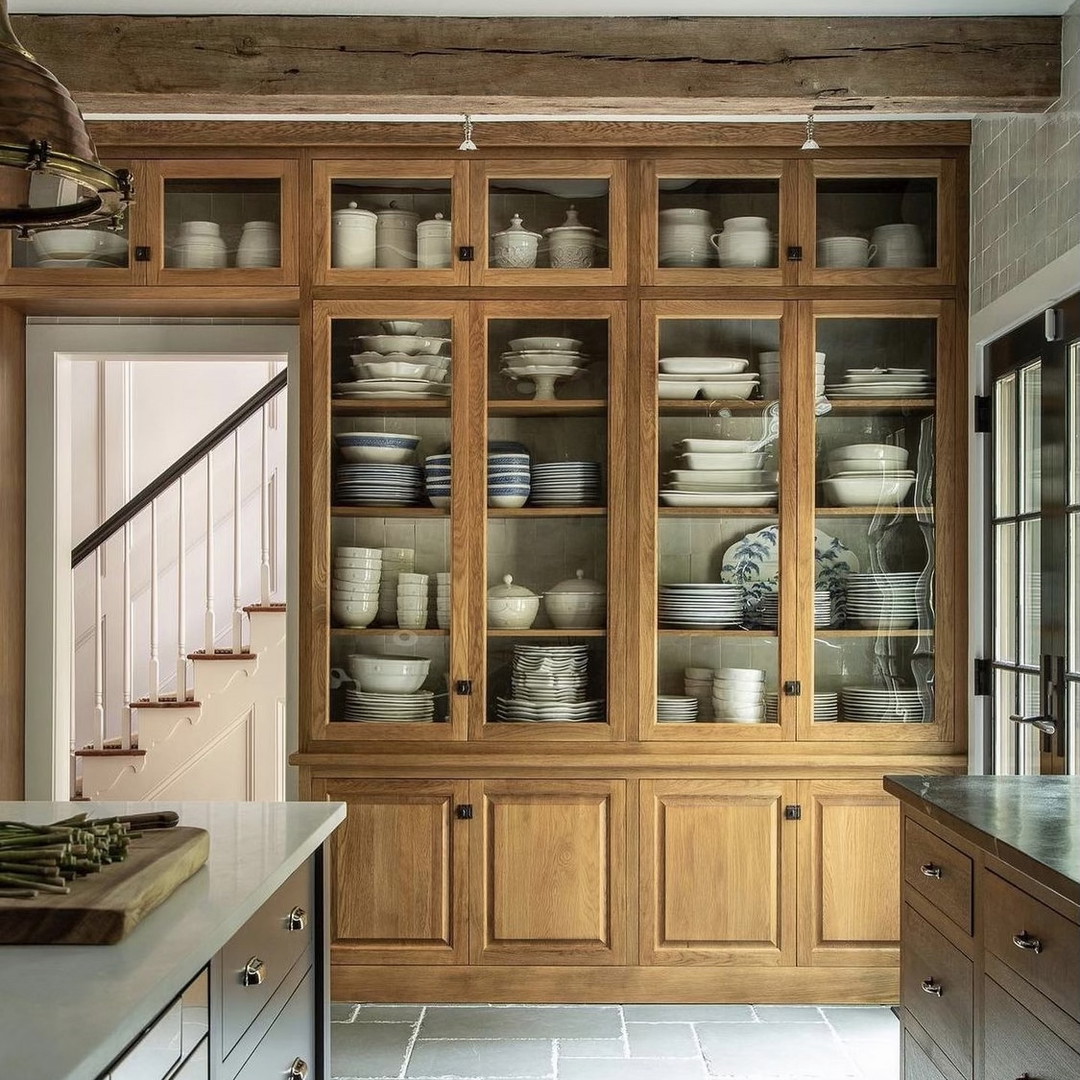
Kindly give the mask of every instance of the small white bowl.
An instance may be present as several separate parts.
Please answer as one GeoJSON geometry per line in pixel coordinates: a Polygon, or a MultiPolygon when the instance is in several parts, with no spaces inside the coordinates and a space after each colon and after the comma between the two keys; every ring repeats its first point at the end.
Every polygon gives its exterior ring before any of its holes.
{"type": "Polygon", "coordinates": [[[899,468],[906,467],[908,459],[908,450],[904,448],[887,444],[854,444],[832,450],[827,456],[830,465],[835,461],[847,461],[851,459],[873,459],[892,462],[899,468]]]}
{"type": "Polygon", "coordinates": [[[416,449],[420,442],[419,436],[390,432],[343,432],[335,434],[334,438],[339,450],[346,461],[351,463],[400,464],[411,462],[416,449]]]}
{"type": "Polygon", "coordinates": [[[399,599],[403,597],[413,596],[427,598],[429,591],[428,586],[409,582],[404,582],[399,579],[397,586],[397,595],[399,599]]]}
{"type": "Polygon", "coordinates": [[[822,482],[823,490],[831,505],[842,507],[867,506],[896,506],[901,504],[914,483],[914,478],[864,477],[866,478],[839,478],[827,479],[822,482]]]}
{"type": "Polygon", "coordinates": [[[497,508],[518,508],[524,506],[528,499],[529,495],[527,493],[519,495],[489,495],[487,500],[490,507],[497,508]]]}
{"type": "Polygon", "coordinates": [[[368,626],[376,616],[379,606],[377,600],[365,601],[349,601],[331,600],[331,612],[336,622],[343,626],[351,628],[363,628],[368,626]]]}
{"type": "Polygon", "coordinates": [[[719,679],[737,681],[744,681],[761,683],[765,682],[765,671],[761,669],[752,669],[729,667],[724,667],[715,670],[714,676],[719,679]]]}
{"type": "Polygon", "coordinates": [[[360,547],[340,545],[334,548],[335,555],[345,558],[358,559],[373,559],[377,561],[382,561],[383,552],[382,549],[376,548],[360,547]]]}
{"type": "Polygon", "coordinates": [[[419,335],[422,327],[422,323],[417,321],[393,320],[390,320],[380,323],[385,332],[390,335],[419,335]]]}
{"type": "Polygon", "coordinates": [[[332,575],[334,580],[344,582],[358,584],[377,584],[381,576],[381,568],[377,567],[354,568],[342,566],[335,562],[332,575]]]}
{"type": "Polygon", "coordinates": [[[361,364],[355,369],[362,378],[371,379],[425,379],[429,369],[427,363],[416,363],[400,361],[384,361],[382,362],[370,362],[361,364]]]}
{"type": "Polygon", "coordinates": [[[701,387],[705,398],[711,400],[737,399],[742,400],[749,399],[758,385],[757,379],[748,379],[744,381],[720,383],[703,382],[701,387]]]}

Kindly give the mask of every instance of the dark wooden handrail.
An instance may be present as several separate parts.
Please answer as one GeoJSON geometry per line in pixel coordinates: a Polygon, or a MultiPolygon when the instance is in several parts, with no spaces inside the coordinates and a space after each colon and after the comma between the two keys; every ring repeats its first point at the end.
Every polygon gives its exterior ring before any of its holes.
{"type": "Polygon", "coordinates": [[[140,491],[82,541],[72,549],[71,560],[72,569],[78,565],[168,488],[194,465],[220,444],[244,422],[287,386],[287,371],[282,371],[266,384],[140,491]]]}

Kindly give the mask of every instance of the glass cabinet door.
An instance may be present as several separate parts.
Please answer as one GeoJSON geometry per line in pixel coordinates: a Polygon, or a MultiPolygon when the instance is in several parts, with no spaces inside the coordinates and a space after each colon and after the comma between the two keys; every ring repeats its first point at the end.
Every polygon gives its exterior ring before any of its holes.
{"type": "Polygon", "coordinates": [[[955,206],[956,160],[930,158],[902,160],[811,160],[802,163],[802,284],[920,285],[953,283],[958,279],[957,239],[954,216],[942,208],[955,206]]]}
{"type": "Polygon", "coordinates": [[[647,489],[654,508],[655,556],[642,581],[641,618],[652,621],[656,655],[643,661],[642,733],[645,738],[693,742],[711,740],[776,740],[794,735],[793,712],[782,692],[783,681],[795,678],[793,579],[797,541],[790,478],[794,476],[794,439],[784,435],[795,417],[793,307],[777,302],[722,303],[685,301],[647,304],[643,322],[642,399],[654,402],[642,451],[656,456],[656,482],[647,489]]]}
{"type": "Polygon", "coordinates": [[[960,570],[963,509],[953,472],[936,468],[938,460],[952,461],[964,429],[962,388],[946,375],[952,333],[937,303],[816,302],[813,306],[814,353],[802,357],[802,386],[815,388],[802,404],[813,409],[816,468],[812,549],[804,549],[813,591],[813,698],[801,706],[800,737],[824,739],[948,741],[963,705],[962,680],[938,691],[937,669],[963,658],[966,643],[956,640],[954,608],[963,602],[960,570]]]}
{"type": "Polygon", "coordinates": [[[476,256],[473,284],[496,285],[612,285],[626,282],[627,195],[625,162],[584,159],[472,163],[472,219],[476,256]]]}
{"type": "MultiPolygon", "coordinates": [[[[327,670],[320,690],[325,699],[325,737],[346,740],[439,740],[465,737],[467,699],[450,695],[451,682],[467,677],[467,645],[459,631],[466,621],[454,610],[462,560],[450,540],[456,519],[449,472],[425,465],[450,460],[452,419],[465,333],[461,306],[445,302],[382,302],[329,302],[316,306],[316,377],[326,401],[325,469],[328,517],[323,575],[316,580],[312,605],[327,627],[327,670]]],[[[313,507],[312,532],[318,538],[319,508],[313,507]]]]}
{"type": "Polygon", "coordinates": [[[626,338],[623,306],[606,302],[504,302],[483,303],[479,310],[477,338],[486,352],[486,442],[469,468],[483,470],[486,529],[484,695],[474,714],[473,737],[507,740],[608,740],[621,737],[628,707],[626,682],[613,679],[609,658],[617,653],[625,634],[627,591],[612,584],[629,554],[614,547],[615,539],[625,534],[626,501],[621,492],[626,450],[626,338]]]}
{"type": "Polygon", "coordinates": [[[316,281],[327,284],[428,285],[468,284],[469,263],[461,257],[461,245],[467,245],[467,166],[466,162],[355,160],[316,160],[313,165],[314,240],[316,281]]]}

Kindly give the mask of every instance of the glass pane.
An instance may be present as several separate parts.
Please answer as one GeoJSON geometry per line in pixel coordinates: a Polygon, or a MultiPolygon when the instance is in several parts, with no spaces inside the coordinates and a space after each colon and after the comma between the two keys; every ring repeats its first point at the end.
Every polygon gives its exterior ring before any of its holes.
{"type": "MultiPolygon", "coordinates": [[[[424,411],[434,410],[447,413],[452,389],[451,328],[448,320],[412,319],[390,320],[357,319],[353,320],[334,320],[332,336],[332,392],[334,398],[353,401],[376,400],[401,402],[400,408],[405,409],[411,404],[424,411]]],[[[357,459],[376,462],[370,453],[357,459]]],[[[425,453],[436,452],[431,446],[425,446],[425,453]]]]}
{"type": "Polygon", "coordinates": [[[334,179],[331,186],[331,266],[337,268],[433,269],[450,267],[452,262],[451,182],[448,177],[422,178],[334,179]]]}
{"type": "Polygon", "coordinates": [[[1017,542],[1018,530],[1015,522],[1008,522],[994,526],[993,559],[994,590],[993,594],[994,636],[993,659],[1004,662],[1017,663],[1017,591],[1019,556],[1017,542]]]}
{"type": "Polygon", "coordinates": [[[1010,669],[994,668],[993,722],[994,773],[1000,775],[1013,775],[1017,772],[1018,726],[1009,719],[1018,710],[1016,671],[1010,669]]]}
{"type": "Polygon", "coordinates": [[[1041,364],[1037,362],[1021,369],[1019,389],[1020,457],[1018,472],[1020,487],[1020,513],[1039,513],[1041,508],[1041,364]]]}
{"type": "MultiPolygon", "coordinates": [[[[1026,724],[1013,725],[1017,728],[1017,766],[1016,771],[1018,775],[1034,775],[1039,773],[1040,766],[1039,733],[1032,725],[1026,724]]],[[[1038,716],[1043,714],[1040,676],[1035,674],[1021,673],[1019,677],[1019,713],[1024,716],[1038,716]]]]}
{"type": "Polygon", "coordinates": [[[1073,505],[1080,504],[1080,450],[1077,445],[1080,441],[1080,342],[1074,342],[1069,348],[1068,371],[1069,418],[1067,444],[1068,461],[1067,470],[1069,481],[1068,502],[1073,505]]]}
{"type": "Polygon", "coordinates": [[[995,517],[1008,517],[1017,513],[1019,477],[1017,465],[1017,377],[1014,371],[995,382],[993,390],[994,404],[993,433],[993,513],[995,517]]]}
{"type": "Polygon", "coordinates": [[[1080,676],[1080,512],[1074,510],[1068,513],[1068,578],[1069,584],[1067,630],[1068,643],[1067,650],[1067,667],[1070,672],[1080,676]]]}
{"type": "Polygon", "coordinates": [[[1069,774],[1076,775],[1080,774],[1080,680],[1072,679],[1067,684],[1066,704],[1067,742],[1067,758],[1066,767],[1069,774]]]}
{"type": "Polygon", "coordinates": [[[778,267],[779,178],[728,178],[718,179],[662,178],[658,182],[658,258],[660,267],[778,267]]]}
{"type": "Polygon", "coordinates": [[[604,177],[534,179],[515,177],[489,180],[489,266],[506,269],[549,268],[564,270],[609,266],[609,180],[604,177]]]}
{"type": "Polygon", "coordinates": [[[936,265],[937,201],[937,181],[932,178],[863,178],[819,179],[817,183],[817,266],[822,267],[915,267],[936,265]]]}
{"type": "Polygon", "coordinates": [[[1040,663],[1041,647],[1041,615],[1042,611],[1041,594],[1042,579],[1041,572],[1041,524],[1038,519],[1021,521],[1020,526],[1020,578],[1019,582],[1020,642],[1020,664],[1037,667],[1040,663]]]}

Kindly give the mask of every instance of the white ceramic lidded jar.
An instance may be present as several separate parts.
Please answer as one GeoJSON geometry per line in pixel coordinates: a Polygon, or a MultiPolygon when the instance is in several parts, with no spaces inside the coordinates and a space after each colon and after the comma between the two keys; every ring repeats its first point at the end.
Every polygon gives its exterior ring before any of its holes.
{"type": "Polygon", "coordinates": [[[357,202],[350,202],[347,207],[333,212],[332,219],[331,265],[335,268],[374,268],[376,251],[376,215],[372,211],[358,208],[357,202]]]}
{"type": "Polygon", "coordinates": [[[583,225],[579,220],[575,205],[570,205],[562,225],[543,230],[548,240],[550,264],[552,268],[582,269],[593,267],[596,244],[599,230],[583,225]]]}
{"type": "Polygon", "coordinates": [[[535,268],[539,243],[541,234],[524,229],[521,216],[515,212],[508,228],[494,234],[492,238],[491,257],[491,265],[500,268],[535,268]]]}
{"type": "Polygon", "coordinates": [[[244,224],[237,250],[236,259],[236,267],[251,268],[275,268],[280,266],[280,237],[278,223],[271,221],[249,221],[244,224]]]}
{"type": "Polygon", "coordinates": [[[177,258],[177,265],[182,268],[217,269],[227,267],[227,250],[225,242],[220,233],[220,227],[217,222],[203,221],[187,221],[181,223],[175,247],[177,258]]]}
{"type": "Polygon", "coordinates": [[[502,584],[489,588],[487,595],[487,619],[489,627],[504,629],[527,629],[531,627],[538,613],[541,598],[526,588],[514,585],[512,576],[508,574],[502,578],[502,584]]]}
{"type": "Polygon", "coordinates": [[[710,237],[713,231],[710,212],[703,208],[684,207],[659,210],[658,247],[658,259],[660,267],[703,267],[711,262],[713,249],[710,244],[710,237]]]}
{"type": "Polygon", "coordinates": [[[554,627],[559,628],[600,628],[604,626],[606,614],[606,588],[601,582],[584,578],[584,571],[578,568],[575,577],[558,583],[544,595],[544,608],[554,627]]]}
{"type": "Polygon", "coordinates": [[[442,213],[436,213],[432,219],[422,221],[416,226],[417,244],[416,266],[420,268],[449,268],[452,264],[452,222],[444,217],[442,213]]]}
{"type": "Polygon", "coordinates": [[[419,215],[411,211],[399,209],[395,202],[391,202],[389,208],[376,212],[376,267],[391,269],[415,268],[417,264],[417,229],[419,215]]]}

